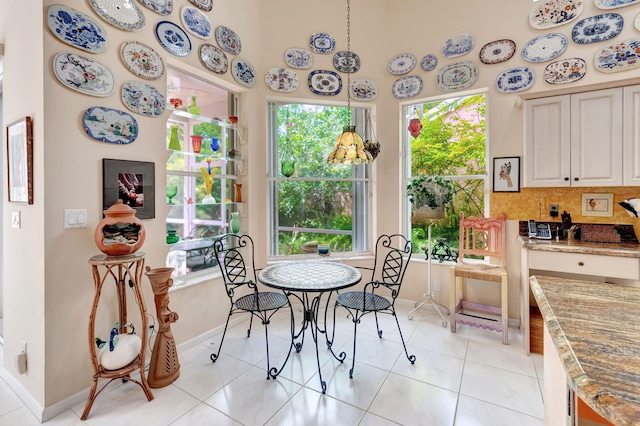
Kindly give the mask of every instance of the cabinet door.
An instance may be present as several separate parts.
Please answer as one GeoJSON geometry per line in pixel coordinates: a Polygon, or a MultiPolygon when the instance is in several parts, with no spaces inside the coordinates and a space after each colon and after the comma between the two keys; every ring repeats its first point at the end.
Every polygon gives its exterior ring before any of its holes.
{"type": "Polygon", "coordinates": [[[524,187],[555,187],[570,186],[570,95],[551,97],[525,101],[524,125],[525,129],[524,172],[524,187]]]}
{"type": "Polygon", "coordinates": [[[640,186],[640,86],[624,87],[624,135],[623,152],[624,156],[623,171],[623,184],[626,186],[640,186]]]}
{"type": "Polygon", "coordinates": [[[571,185],[576,187],[597,186],[621,186],[623,182],[622,157],[622,88],[616,88],[571,95],[571,185]]]}

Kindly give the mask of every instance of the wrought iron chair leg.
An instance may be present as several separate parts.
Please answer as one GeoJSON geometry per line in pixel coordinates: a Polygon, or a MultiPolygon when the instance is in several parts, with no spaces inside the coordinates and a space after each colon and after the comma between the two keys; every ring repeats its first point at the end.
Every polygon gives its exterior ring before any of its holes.
{"type": "Polygon", "coordinates": [[[267,380],[271,379],[270,372],[270,360],[269,351],[268,330],[268,326],[269,322],[266,318],[266,312],[262,312],[263,317],[263,321],[265,332],[266,349],[267,357],[267,380]]]}
{"type": "Polygon", "coordinates": [[[352,365],[350,370],[349,371],[349,376],[351,380],[353,377],[353,373],[355,365],[356,352],[357,336],[357,328],[359,320],[358,316],[358,312],[357,311],[355,315],[352,314],[354,326],[354,337],[353,348],[352,365]]]}
{"type": "Polygon", "coordinates": [[[249,327],[247,331],[247,338],[251,337],[250,336],[252,326],[253,316],[253,312],[251,312],[250,321],[249,327]]]}
{"type": "Polygon", "coordinates": [[[217,353],[213,353],[210,355],[210,359],[215,363],[219,356],[224,340],[228,326],[229,320],[232,314],[232,310],[230,310],[227,318],[225,326],[217,353]]]}
{"type": "Polygon", "coordinates": [[[414,364],[416,359],[415,355],[409,355],[408,352],[403,336],[400,326],[399,321],[396,314],[395,309],[396,308],[392,307],[392,314],[395,318],[398,329],[404,349],[407,359],[412,363],[410,364],[414,364]]]}
{"type": "Polygon", "coordinates": [[[377,311],[374,311],[375,321],[376,321],[377,333],[380,339],[381,337],[382,339],[382,333],[383,335],[382,329],[381,331],[379,325],[378,320],[377,311]]]}

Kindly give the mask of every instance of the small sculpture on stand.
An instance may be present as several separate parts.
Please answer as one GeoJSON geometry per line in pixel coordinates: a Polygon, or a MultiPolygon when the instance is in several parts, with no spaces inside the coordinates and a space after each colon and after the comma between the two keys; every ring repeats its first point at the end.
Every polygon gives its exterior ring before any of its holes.
{"type": "Polygon", "coordinates": [[[202,201],[202,204],[216,204],[215,198],[211,195],[212,193],[213,178],[215,174],[215,168],[211,168],[212,159],[208,157],[207,162],[207,167],[200,167],[203,175],[205,186],[205,196],[202,201]]]}

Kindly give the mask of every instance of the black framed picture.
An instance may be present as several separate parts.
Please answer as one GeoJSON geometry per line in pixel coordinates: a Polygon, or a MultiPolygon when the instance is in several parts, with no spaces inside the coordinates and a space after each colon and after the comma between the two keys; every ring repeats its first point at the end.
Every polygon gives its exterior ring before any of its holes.
{"type": "Polygon", "coordinates": [[[497,157],[493,159],[493,192],[520,192],[520,157],[497,157]]]}
{"type": "Polygon", "coordinates": [[[136,210],[136,216],[140,219],[151,219],[155,217],[155,186],[154,188],[155,177],[154,162],[147,162],[111,159],[103,159],[103,210],[107,209],[111,206],[117,203],[118,199],[122,200],[124,204],[128,205],[136,210]]]}

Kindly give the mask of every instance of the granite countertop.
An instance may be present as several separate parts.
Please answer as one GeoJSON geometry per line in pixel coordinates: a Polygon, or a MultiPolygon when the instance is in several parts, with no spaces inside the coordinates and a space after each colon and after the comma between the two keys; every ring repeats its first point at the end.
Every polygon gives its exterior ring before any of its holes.
{"type": "Polygon", "coordinates": [[[640,425],[640,288],[607,283],[601,283],[543,276],[530,277],[530,286],[538,304],[569,378],[570,386],[583,401],[605,418],[616,425],[640,425]]]}
{"type": "Polygon", "coordinates": [[[569,240],[565,239],[557,240],[547,240],[523,237],[518,235],[522,247],[531,250],[571,253],[588,254],[627,257],[640,258],[640,244],[626,243],[606,243],[586,242],[579,240],[569,240]]]}

